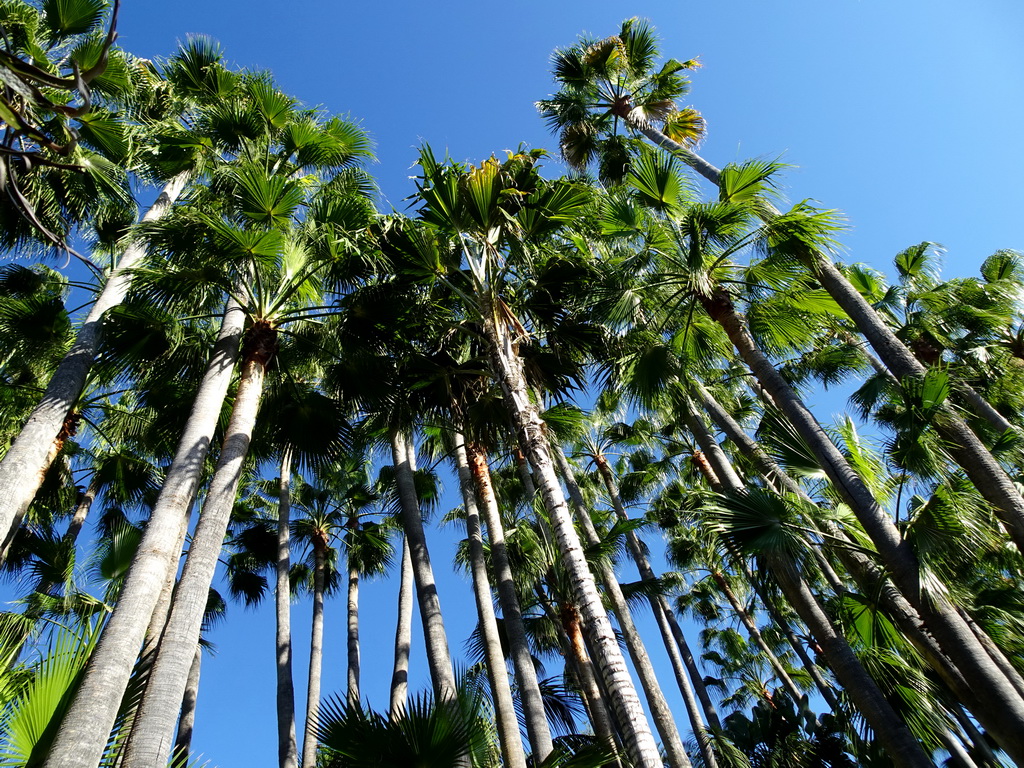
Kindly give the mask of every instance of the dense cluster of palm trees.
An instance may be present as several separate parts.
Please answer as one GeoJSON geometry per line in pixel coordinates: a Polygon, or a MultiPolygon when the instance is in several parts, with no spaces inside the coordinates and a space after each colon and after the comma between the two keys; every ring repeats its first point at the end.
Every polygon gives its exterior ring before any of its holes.
{"type": "Polygon", "coordinates": [[[895,256],[895,283],[871,268],[834,262],[839,215],[777,196],[778,165],[760,160],[717,168],[693,151],[705,128],[697,110],[680,106],[694,62],[661,61],[654,29],[635,19],[606,39],[584,39],[552,56],[558,92],[538,103],[575,175],[552,180],[541,173],[544,151],[523,149],[470,166],[421,150],[411,216],[377,212],[368,137],[354,124],[296,103],[265,73],[231,71],[212,42],[195,37],[161,65],[114,48],[115,12],[102,0],[0,2],[3,231],[9,258],[0,270],[0,559],[23,598],[0,618],[0,765],[62,767],[189,765],[204,634],[231,598],[251,605],[275,596],[279,766],[811,766],[1024,766],[1024,507],[1020,429],[1024,390],[1024,256],[1009,250],[991,255],[974,278],[942,279],[935,245],[923,242],[895,256]],[[478,621],[468,668],[453,661],[428,545],[440,471],[453,478],[463,503],[450,517],[466,526],[458,563],[471,583],[478,621]],[[389,706],[378,713],[361,697],[360,580],[394,569],[401,574],[389,706]],[[322,692],[324,597],[347,590],[347,691],[322,692]],[[295,705],[291,604],[305,594],[313,605],[306,705],[295,705]],[[431,690],[407,690],[414,606],[422,623],[431,690]],[[824,424],[805,398],[833,386],[849,398],[852,415],[824,424]],[[83,264],[65,273],[31,260],[57,250],[83,264]],[[130,189],[142,184],[163,188],[141,217],[130,189]],[[647,545],[666,542],[671,572],[659,573],[647,545]],[[641,636],[633,615],[651,610],[659,636],[641,636]],[[686,711],[671,711],[664,690],[677,687],[686,711]],[[693,171],[718,191],[701,200],[693,171]],[[657,675],[648,646],[671,662],[657,675]]]}

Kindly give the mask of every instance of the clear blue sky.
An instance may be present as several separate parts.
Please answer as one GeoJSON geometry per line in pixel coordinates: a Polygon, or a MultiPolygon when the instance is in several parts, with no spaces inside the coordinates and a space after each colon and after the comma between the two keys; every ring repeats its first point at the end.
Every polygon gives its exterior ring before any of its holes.
{"type": "MultiPolygon", "coordinates": [[[[628,15],[649,17],[663,35],[663,53],[681,59],[701,57],[689,101],[705,115],[710,133],[700,152],[716,165],[756,156],[782,159],[795,166],[786,176],[790,200],[810,198],[845,212],[852,228],[842,238],[847,258],[888,270],[896,251],[925,239],[947,246],[947,273],[968,274],[996,248],[1024,249],[1021,127],[1024,123],[1024,10],[1018,0],[902,0],[734,0],[730,2],[662,2],[552,1],[411,3],[382,0],[366,3],[179,0],[173,4],[123,0],[120,45],[149,59],[170,55],[189,32],[207,34],[221,41],[229,60],[242,67],[271,69],[282,87],[303,101],[358,120],[374,136],[379,162],[372,168],[390,205],[402,210],[417,147],[423,140],[459,159],[476,161],[519,144],[555,148],[532,104],[552,91],[547,62],[554,47],[570,45],[581,32],[610,35],[628,15]]],[[[228,622],[213,633],[220,653],[205,659],[195,748],[220,768],[272,764],[275,758],[272,611],[253,613],[232,605],[228,622]]],[[[394,583],[382,581],[364,587],[364,691],[376,708],[385,707],[393,627],[394,583]]],[[[454,651],[459,651],[474,622],[470,588],[462,576],[445,574],[440,587],[454,651]]],[[[327,605],[325,692],[343,690],[344,602],[335,600],[327,605]]],[[[295,606],[297,695],[302,698],[309,606],[295,606]]],[[[433,553],[438,571],[450,571],[455,534],[438,536],[433,553]]],[[[422,648],[415,648],[413,684],[426,685],[422,648]]]]}

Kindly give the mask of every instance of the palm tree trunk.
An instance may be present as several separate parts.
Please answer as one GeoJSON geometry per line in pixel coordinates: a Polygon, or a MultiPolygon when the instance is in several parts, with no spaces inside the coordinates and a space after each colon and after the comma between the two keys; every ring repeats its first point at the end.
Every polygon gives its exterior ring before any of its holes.
{"type": "Polygon", "coordinates": [[[538,599],[552,622],[561,629],[565,639],[565,654],[569,665],[574,673],[595,734],[613,753],[618,753],[618,745],[610,713],[582,633],[579,612],[571,602],[563,602],[556,611],[547,600],[539,586],[537,586],[538,599]]]}
{"type": "Polygon", "coordinates": [[[276,705],[278,736],[278,752],[279,768],[297,768],[298,758],[296,738],[295,705],[292,658],[290,560],[290,484],[292,457],[292,447],[286,447],[282,453],[280,470],[277,537],[277,556],[275,564],[275,617],[276,705]]]}
{"type": "MultiPolygon", "coordinates": [[[[17,438],[0,461],[0,487],[5,491],[0,497],[0,537],[3,541],[0,557],[4,556],[16,530],[39,488],[53,458],[51,449],[74,405],[84,389],[99,343],[103,316],[110,309],[123,301],[132,281],[131,269],[144,257],[146,250],[143,241],[135,240],[129,244],[117,265],[113,269],[78,332],[74,343],[53,374],[40,402],[30,415],[17,438]]],[[[189,175],[183,172],[167,183],[142,220],[151,221],[161,218],[168,212],[188,181],[189,175]]]]}
{"type": "Polygon", "coordinates": [[[485,559],[479,510],[477,504],[463,435],[454,433],[455,458],[460,487],[464,502],[470,563],[474,593],[485,654],[485,664],[490,684],[501,751],[504,765],[526,768],[526,759],[523,749],[495,615],[485,559]]]}
{"type": "MultiPolygon", "coordinates": [[[[652,664],[635,625],[613,568],[606,560],[598,566],[605,591],[619,624],[620,630],[640,680],[652,717],[672,766],[691,766],[690,761],[675,723],[674,718],[662,691],[652,664]]],[[[552,453],[562,473],[562,477],[574,506],[577,520],[580,525],[589,546],[600,545],[600,539],[586,506],[579,487],[562,451],[552,445],[552,453]]],[[[709,750],[712,765],[718,765],[709,750]]],[[[701,731],[695,730],[699,739],[701,731]]]]}
{"type": "Polygon", "coordinates": [[[844,638],[836,629],[793,564],[789,560],[773,554],[766,561],[784,593],[821,648],[832,670],[850,698],[872,728],[876,737],[883,745],[895,764],[907,768],[934,768],[934,764],[923,751],[920,745],[870,677],[844,638]]]}
{"type": "MultiPolygon", "coordinates": [[[[1010,478],[970,427],[946,405],[936,420],[936,428],[945,440],[947,451],[964,470],[981,495],[992,505],[1018,549],[1024,553],[1024,499],[1010,478]]],[[[928,370],[895,335],[875,310],[826,255],[809,249],[801,258],[822,286],[850,318],[875,350],[885,365],[898,380],[922,377],[928,370]]],[[[717,187],[720,183],[720,171],[692,152],[649,125],[639,125],[636,120],[623,115],[629,124],[654,143],[679,157],[717,187]]],[[[769,204],[764,218],[768,222],[780,214],[769,204]]],[[[967,405],[977,408],[979,404],[966,397],[967,405]]],[[[963,389],[954,387],[954,393],[963,397],[963,389]]]]}
{"type": "Polygon", "coordinates": [[[236,361],[245,318],[239,306],[231,300],[226,310],[221,330],[172,465],[169,470],[115,609],[109,620],[74,700],[63,721],[45,764],[46,768],[90,768],[99,764],[141,644],[169,570],[176,562],[180,550],[176,545],[183,518],[192,502],[236,361]]]}
{"type": "MultiPolygon", "coordinates": [[[[659,594],[650,601],[667,649],[695,733],[702,744],[707,740],[700,735],[706,728],[704,718],[712,728],[722,729],[718,713],[703,681],[703,676],[696,664],[693,654],[664,595],[659,594]],[[694,695],[699,700],[704,717],[702,718],[694,700],[694,695]]],[[[610,466],[604,456],[599,455],[594,458],[617,517],[625,523],[629,520],[610,466]]],[[[627,548],[638,569],[641,578],[645,581],[656,581],[657,577],[635,531],[629,530],[626,534],[627,548]]],[[[564,457],[557,457],[563,476],[570,468],[564,457]]],[[[714,762],[713,756],[704,755],[709,767],[713,768],[714,762]]]]}
{"type": "Polygon", "coordinates": [[[190,752],[195,720],[196,707],[199,688],[202,654],[202,648],[198,645],[189,672],[186,686],[181,705],[176,738],[173,753],[173,759],[183,766],[187,763],[187,758],[190,752]]]}
{"type": "Polygon", "coordinates": [[[411,633],[413,606],[413,569],[408,541],[403,535],[403,541],[398,606],[398,616],[396,624],[394,662],[390,691],[390,699],[389,716],[392,721],[396,720],[405,708],[407,699],[409,660],[411,647],[411,633]]]}
{"type": "MultiPolygon", "coordinates": [[[[974,714],[986,729],[1000,742],[1013,738],[1013,734],[1000,734],[987,698],[980,697],[927,631],[918,612],[890,582],[880,568],[851,541],[847,545],[845,533],[833,523],[826,523],[826,532],[833,543],[830,547],[859,586],[863,594],[875,595],[889,616],[960,701],[974,714]]],[[[779,486],[809,503],[814,503],[806,492],[755,443],[723,407],[698,382],[691,390],[712,420],[754,465],[769,484],[779,486]]]]}
{"type": "Polygon", "coordinates": [[[902,539],[891,518],[879,505],[863,481],[832,442],[799,397],[755,344],[728,294],[719,289],[713,297],[703,301],[706,310],[723,328],[746,364],[772,397],[815,455],[833,485],[850,507],[874,544],[894,583],[917,611],[945,654],[954,662],[966,679],[986,689],[996,704],[993,712],[998,732],[1006,735],[1019,734],[1011,743],[1003,745],[1015,760],[1024,761],[1024,701],[947,599],[933,591],[924,597],[920,583],[917,559],[907,543],[902,539]]]}
{"type": "MultiPolygon", "coordinates": [[[[725,488],[742,489],[744,485],[732,464],[714,438],[702,418],[687,399],[682,410],[683,419],[699,447],[706,462],[710,465],[712,486],[719,491],[725,488]]],[[[712,569],[711,575],[754,641],[762,650],[779,679],[794,701],[799,701],[803,695],[772,649],[768,646],[754,620],[736,596],[722,573],[712,569]]],[[[793,649],[800,658],[828,705],[835,711],[838,703],[833,692],[827,685],[786,622],[782,620],[766,594],[758,586],[742,557],[737,552],[730,550],[732,556],[742,567],[747,581],[755,591],[774,621],[785,634],[793,649]]]]}
{"type": "Polygon", "coordinates": [[[101,482],[99,478],[94,476],[77,506],[74,515],[62,539],[68,544],[73,546],[77,540],[99,491],[101,482]]]}
{"type": "Polygon", "coordinates": [[[456,692],[456,684],[445,629],[425,535],[414,479],[415,463],[414,448],[397,428],[393,428],[390,435],[396,482],[401,505],[402,523],[410,551],[431,679],[435,695],[439,702],[452,700],[456,692]]]}
{"type": "Polygon", "coordinates": [[[309,663],[307,683],[307,700],[302,752],[302,768],[315,768],[317,743],[315,732],[320,701],[323,657],[323,639],[326,542],[317,540],[314,544],[314,574],[313,605],[309,663]]]}
{"type": "Polygon", "coordinates": [[[236,497],[243,464],[247,454],[260,403],[266,367],[274,353],[276,335],[271,328],[256,326],[247,333],[246,352],[240,379],[220,456],[198,522],[146,690],[125,761],[126,768],[145,768],[166,763],[170,749],[170,738],[176,707],[184,692],[192,657],[198,640],[211,586],[236,497]]]}
{"type": "Polygon", "coordinates": [[[484,513],[490,547],[491,560],[497,582],[497,590],[518,689],[525,717],[528,737],[535,762],[543,762],[553,750],[552,739],[534,663],[528,644],[526,631],[505,541],[505,533],[492,483],[486,456],[478,444],[472,443],[466,445],[468,464],[484,513]]]}
{"type": "Polygon", "coordinates": [[[521,361],[515,352],[507,330],[490,307],[482,307],[486,334],[489,338],[496,377],[500,384],[522,448],[532,466],[537,485],[550,519],[564,568],[569,575],[586,630],[590,634],[596,653],[595,662],[609,691],[611,703],[626,732],[625,748],[638,768],[661,767],[662,761],[594,581],[589,569],[567,505],[552,464],[551,452],[536,405],[530,401],[521,361]]]}
{"type": "Polygon", "coordinates": [[[359,570],[350,564],[348,571],[347,605],[347,700],[350,706],[357,706],[360,701],[360,657],[359,634],[359,570]]]}
{"type": "MultiPolygon", "coordinates": [[[[144,637],[142,648],[139,654],[139,666],[148,671],[151,667],[170,614],[175,587],[177,583],[178,563],[176,561],[169,569],[144,637]]],[[[179,560],[184,551],[185,542],[188,534],[188,526],[194,504],[194,499],[189,508],[188,514],[182,517],[178,537],[176,550],[179,554],[179,560]]]]}

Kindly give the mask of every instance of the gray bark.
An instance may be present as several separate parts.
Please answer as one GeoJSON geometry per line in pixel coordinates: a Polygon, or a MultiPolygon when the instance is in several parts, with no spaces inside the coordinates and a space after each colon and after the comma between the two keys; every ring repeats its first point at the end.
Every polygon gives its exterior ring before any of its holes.
{"type": "MultiPolygon", "coordinates": [[[[691,763],[647,652],[637,629],[613,568],[607,561],[602,561],[598,567],[605,591],[619,624],[622,635],[642,686],[652,717],[672,766],[689,767],[691,763]]],[[[577,520],[589,545],[594,546],[601,542],[577,483],[561,449],[552,445],[552,453],[559,468],[575,510],[577,520]]],[[[712,754],[712,765],[716,763],[712,754]]],[[[698,739],[702,735],[697,731],[698,739]]]]}
{"type": "MultiPolygon", "coordinates": [[[[682,415],[687,426],[715,474],[711,484],[719,491],[724,487],[743,489],[744,483],[698,413],[692,409],[692,405],[688,401],[682,415]]],[[[751,638],[762,650],[779,679],[794,701],[799,701],[803,695],[772,649],[768,646],[754,620],[733,592],[723,574],[712,569],[711,576],[727,599],[751,638]]],[[[792,647],[804,663],[823,697],[834,711],[837,706],[835,696],[825,683],[786,623],[782,621],[765,594],[758,590],[756,582],[744,564],[744,574],[776,622],[786,633],[792,647]]],[[[735,552],[730,552],[737,562],[742,563],[742,558],[735,552]]]]}
{"type": "MultiPolygon", "coordinates": [[[[927,632],[917,611],[889,581],[883,571],[851,542],[847,546],[845,533],[834,523],[826,523],[826,532],[832,539],[829,549],[834,552],[865,594],[877,595],[880,603],[888,615],[957,697],[1000,742],[1013,738],[1013,734],[1001,734],[988,711],[988,703],[978,696],[973,688],[927,632]]],[[[782,488],[809,503],[814,503],[803,489],[762,450],[722,406],[698,383],[692,390],[712,420],[755,466],[768,483],[782,488]]]]}
{"type": "Polygon", "coordinates": [[[391,438],[395,477],[400,499],[402,524],[410,551],[431,680],[435,695],[439,702],[453,699],[456,692],[456,684],[445,629],[425,535],[420,507],[415,487],[414,473],[415,449],[398,429],[392,429],[391,438]]]}
{"type": "Polygon", "coordinates": [[[467,446],[467,456],[484,513],[490,547],[491,560],[497,582],[497,590],[518,689],[524,712],[528,737],[535,760],[542,763],[552,751],[552,739],[534,663],[529,648],[526,631],[505,541],[505,534],[486,459],[478,446],[471,444],[467,446]]]}
{"type": "Polygon", "coordinates": [[[864,482],[830,439],[799,397],[762,352],[757,348],[745,326],[745,322],[726,293],[720,290],[713,297],[703,300],[707,311],[724,329],[743,360],[772,397],[815,455],[832,484],[850,506],[861,525],[874,544],[895,585],[915,608],[943,651],[973,685],[985,687],[994,701],[998,702],[992,712],[994,727],[1009,740],[1003,746],[1015,760],[1024,761],[1024,701],[947,599],[934,590],[924,596],[920,582],[917,559],[907,543],[903,540],[891,518],[879,505],[864,482]]]}
{"type": "Polygon", "coordinates": [[[191,744],[193,735],[200,678],[202,655],[202,648],[197,646],[193,660],[188,675],[187,682],[181,705],[176,738],[173,752],[174,758],[184,765],[191,750],[191,744]]]}
{"type": "Polygon", "coordinates": [[[325,579],[326,542],[316,541],[314,545],[314,565],[313,605],[309,662],[307,684],[307,699],[301,763],[302,768],[315,768],[316,760],[317,741],[315,735],[319,709],[322,674],[323,654],[324,601],[325,579]]]}
{"type": "MultiPolygon", "coordinates": [[[[1011,479],[968,425],[947,405],[937,418],[935,426],[945,440],[947,451],[964,470],[981,495],[991,504],[1019,550],[1024,553],[1024,500],[1011,479]]],[[[810,250],[803,258],[813,275],[856,325],[889,370],[898,379],[922,377],[928,370],[895,335],[875,310],[826,255],[810,250]]],[[[715,186],[720,184],[720,171],[695,154],[649,125],[641,125],[624,115],[633,127],[655,144],[678,156],[715,186]]],[[[968,405],[980,411],[980,397],[973,400],[963,387],[954,387],[954,394],[965,400],[968,405]]],[[[767,221],[779,214],[769,207],[767,221]]]]}
{"type": "MultiPolygon", "coordinates": [[[[703,676],[667,599],[663,594],[659,594],[650,601],[665,644],[694,731],[702,745],[707,741],[702,734],[706,728],[704,717],[711,727],[720,730],[721,724],[718,713],[703,681],[703,676]],[[705,716],[696,707],[695,695],[705,716]]],[[[595,460],[617,517],[625,522],[630,519],[620,496],[618,486],[606,459],[602,456],[594,456],[595,460]]],[[[635,531],[631,530],[626,533],[627,548],[643,581],[655,581],[657,577],[635,531]]],[[[715,762],[713,755],[702,747],[709,768],[714,768],[715,762]]],[[[570,469],[560,458],[559,462],[563,474],[570,469]]]]}
{"type": "Polygon", "coordinates": [[[350,564],[348,570],[346,626],[347,635],[347,700],[350,706],[357,706],[360,701],[360,677],[361,667],[359,637],[359,570],[350,564]]]}
{"type": "Polygon", "coordinates": [[[275,618],[276,706],[278,737],[278,760],[280,768],[297,768],[298,762],[293,674],[291,626],[290,543],[290,485],[292,454],[291,448],[287,446],[282,453],[280,470],[277,536],[277,556],[275,564],[275,618]]]}
{"type": "MultiPolygon", "coordinates": [[[[0,497],[0,536],[3,540],[0,556],[4,556],[16,530],[39,488],[53,457],[52,447],[85,386],[99,344],[103,315],[122,302],[130,286],[132,277],[130,271],[146,254],[144,243],[136,240],[130,243],[111,273],[78,331],[74,344],[61,361],[48,384],[41,400],[29,417],[18,436],[0,462],[0,487],[5,491],[0,497]]],[[[187,182],[189,174],[180,174],[166,184],[157,199],[143,217],[143,222],[159,219],[169,211],[187,182]]]]}
{"type": "Polygon", "coordinates": [[[492,597],[485,559],[479,509],[477,505],[464,439],[461,434],[455,433],[455,461],[465,509],[468,544],[474,595],[478,613],[480,630],[485,652],[485,663],[490,684],[503,765],[526,768],[526,759],[522,744],[510,686],[492,602],[492,597]]]}
{"type": "Polygon", "coordinates": [[[90,768],[99,764],[148,625],[168,572],[177,561],[179,550],[176,545],[182,521],[193,499],[237,356],[244,323],[244,314],[235,302],[229,302],[220,333],[175,457],[150,518],[121,595],[45,763],[46,768],[90,768]]]}
{"type": "Polygon", "coordinates": [[[496,376],[500,384],[521,445],[533,469],[535,480],[549,516],[564,568],[569,575],[575,594],[575,600],[596,652],[595,662],[608,689],[611,704],[625,732],[625,748],[638,768],[660,768],[662,761],[655,742],[588,565],[570,513],[553,467],[551,452],[536,405],[530,400],[521,362],[515,352],[507,331],[486,305],[481,313],[485,320],[485,331],[490,341],[496,376]]]}
{"type": "Polygon", "coordinates": [[[74,545],[78,538],[97,495],[100,487],[100,481],[98,477],[94,477],[76,508],[75,512],[62,539],[69,544],[74,545]]]}
{"type": "Polygon", "coordinates": [[[215,472],[201,512],[152,671],[150,675],[124,763],[127,768],[147,768],[167,763],[171,746],[171,737],[177,705],[183,696],[194,651],[199,639],[201,625],[241,476],[242,466],[247,453],[261,398],[267,357],[254,354],[244,361],[231,415],[215,472]]]}
{"type": "Polygon", "coordinates": [[[836,629],[791,561],[772,554],[766,560],[784,593],[821,648],[832,670],[850,698],[872,728],[875,736],[883,745],[895,764],[907,768],[933,768],[934,764],[925,753],[916,739],[887,701],[844,638],[836,629]]]}
{"type": "MultiPolygon", "coordinates": [[[[888,702],[877,685],[864,668],[843,635],[837,631],[831,620],[823,610],[794,563],[776,552],[765,553],[764,559],[787,599],[818,643],[832,671],[896,764],[905,768],[930,768],[934,766],[913,735],[888,702]]],[[[715,443],[708,457],[718,464],[715,468],[724,487],[732,492],[743,492],[744,485],[715,443]]],[[[728,597],[732,594],[720,573],[716,580],[724,588],[728,597]]],[[[738,602],[731,596],[730,600],[738,610],[738,602]]],[[[794,696],[798,701],[801,695],[797,690],[794,696]]],[[[749,618],[748,630],[754,624],[749,618]]]]}
{"type": "Polygon", "coordinates": [[[410,550],[407,539],[403,535],[403,541],[398,606],[398,616],[396,624],[394,660],[390,694],[389,716],[391,720],[396,720],[406,707],[407,697],[413,605],[413,584],[414,578],[410,550]]]}

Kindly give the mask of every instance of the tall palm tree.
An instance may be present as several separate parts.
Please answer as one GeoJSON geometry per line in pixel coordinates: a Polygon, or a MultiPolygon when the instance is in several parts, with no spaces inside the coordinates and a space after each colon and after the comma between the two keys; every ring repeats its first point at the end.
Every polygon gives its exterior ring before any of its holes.
{"type": "MultiPolygon", "coordinates": [[[[562,87],[556,95],[538,102],[538,107],[553,129],[560,132],[563,155],[575,168],[589,164],[598,148],[597,139],[603,133],[613,132],[621,125],[648,138],[654,144],[686,163],[721,191],[723,200],[735,194],[734,182],[724,177],[722,171],[670,136],[673,132],[686,141],[699,136],[700,123],[696,118],[683,119],[681,123],[695,130],[679,131],[676,127],[680,115],[689,113],[676,107],[675,100],[685,94],[689,83],[681,73],[696,64],[669,59],[656,73],[653,69],[658,53],[656,34],[648,23],[633,18],[624,22],[619,34],[602,40],[583,39],[575,46],[556,52],[553,59],[555,77],[562,87]]],[[[829,256],[826,241],[809,242],[801,236],[806,220],[782,226],[781,237],[799,245],[786,256],[792,261],[802,263],[862,333],[899,382],[922,379],[928,369],[895,334],[829,256]]],[[[981,440],[948,404],[942,405],[936,426],[949,444],[949,452],[996,511],[1018,548],[1024,548],[1024,498],[981,440]]],[[[769,225],[780,218],[780,212],[769,200],[760,201],[756,215],[769,225]]]]}
{"type": "MultiPolygon", "coordinates": [[[[79,327],[74,343],[51,376],[40,401],[29,416],[17,438],[0,462],[0,483],[11,490],[0,502],[0,532],[5,550],[36,492],[52,457],[52,445],[72,415],[74,404],[83,391],[100,343],[103,320],[110,310],[124,301],[132,281],[133,271],[148,252],[144,239],[135,236],[128,239],[121,252],[111,262],[108,273],[87,315],[79,327]]],[[[165,81],[156,83],[156,87],[172,85],[178,112],[170,116],[171,121],[195,119],[190,113],[226,96],[233,86],[233,80],[222,67],[220,50],[199,38],[190,41],[168,64],[165,81]]],[[[141,218],[142,223],[157,221],[167,214],[190,180],[210,159],[197,150],[203,144],[195,142],[191,163],[183,169],[181,160],[165,170],[171,174],[157,198],[141,218]]],[[[164,162],[148,161],[158,173],[164,162]]],[[[138,167],[140,159],[125,158],[138,167]]],[[[156,132],[164,127],[158,123],[156,132]]]]}
{"type": "MultiPolygon", "coordinates": [[[[134,740],[140,755],[165,750],[168,742],[156,733],[170,727],[174,715],[163,712],[179,701],[196,641],[201,612],[198,594],[208,590],[234,498],[239,470],[247,449],[266,370],[276,350],[276,326],[292,317],[296,306],[310,306],[312,280],[324,268],[302,244],[316,237],[315,226],[308,236],[293,227],[293,216],[306,202],[305,172],[345,167],[368,152],[364,134],[339,120],[327,120],[318,131],[316,115],[295,111],[294,102],[273,88],[265,77],[256,76],[245,81],[247,118],[266,129],[247,139],[233,133],[234,149],[243,160],[215,178],[215,185],[232,193],[231,203],[211,206],[229,217],[187,211],[154,231],[154,238],[184,263],[169,277],[161,270],[145,282],[152,296],[176,296],[186,284],[198,289],[210,275],[198,265],[216,265],[223,253],[235,254],[238,260],[215,274],[217,288],[228,293],[248,317],[241,382],[233,410],[236,431],[229,431],[218,465],[220,471],[207,498],[203,544],[191,552],[196,555],[188,589],[179,589],[180,611],[169,619],[177,637],[169,644],[166,629],[161,646],[170,659],[161,674],[169,687],[167,697],[150,696],[150,711],[161,710],[160,714],[146,717],[152,738],[134,740]],[[265,163],[245,159],[254,148],[265,163]],[[188,221],[183,244],[179,219],[188,221]],[[290,111],[291,120],[277,120],[290,111]]],[[[92,701],[80,704],[84,710],[106,710],[99,723],[72,710],[63,732],[71,733],[71,726],[87,728],[95,743],[110,711],[109,703],[92,701]]],[[[81,764],[83,752],[69,740],[49,757],[54,766],[69,760],[81,764]]],[[[144,601],[131,621],[136,629],[142,615],[150,616],[158,589],[142,590],[144,601]]],[[[169,563],[168,553],[147,559],[147,568],[165,575],[169,563]]],[[[190,491],[194,488],[196,465],[184,456],[181,470],[190,491]]],[[[362,197],[358,181],[353,195],[351,185],[327,186],[328,193],[362,197]]],[[[166,527],[150,525],[146,535],[155,538],[160,530],[171,541],[168,531],[179,527],[168,519],[166,527]]],[[[110,674],[126,681],[123,655],[119,664],[112,661],[110,674]]],[[[205,450],[210,437],[204,436],[189,444],[188,451],[205,450]]],[[[222,104],[223,119],[233,114],[230,104],[222,104]]],[[[117,640],[131,642],[131,630],[117,640]]],[[[187,301],[204,296],[199,289],[187,301]]],[[[231,368],[217,372],[229,376],[231,368]]],[[[123,645],[118,653],[130,653],[123,645]]]]}
{"type": "Polygon", "coordinates": [[[564,566],[570,574],[587,631],[597,654],[597,663],[625,733],[627,750],[637,765],[661,765],[661,759],[601,602],[553,465],[550,447],[516,347],[527,331],[502,297],[511,265],[580,212],[588,200],[581,190],[568,183],[543,184],[535,168],[540,152],[514,154],[503,164],[493,158],[474,168],[437,163],[429,149],[421,151],[420,216],[429,224],[439,228],[462,245],[458,257],[467,259],[468,272],[459,272],[460,264],[423,264],[441,279],[467,281],[458,286],[484,328],[493,374],[500,386],[522,448],[530,462],[551,521],[564,566]]]}
{"type": "MultiPolygon", "coordinates": [[[[922,596],[916,557],[872,492],[847,458],[841,453],[788,382],[758,344],[729,286],[730,258],[749,243],[766,236],[769,252],[792,245],[798,228],[803,239],[819,237],[830,228],[828,219],[799,207],[762,227],[750,229],[752,214],[739,211],[751,202],[756,206],[758,182],[770,169],[757,165],[723,171],[723,199],[718,203],[690,206],[680,203],[678,181],[667,182],[674,174],[657,171],[671,166],[671,162],[648,156],[639,160],[632,185],[638,194],[666,212],[667,220],[672,222],[672,242],[661,246],[672,262],[661,278],[682,296],[687,296],[723,329],[742,360],[805,441],[823,471],[852,510],[891,573],[895,585],[916,608],[942,648],[967,677],[986,678],[1005,706],[991,727],[1010,748],[1015,750],[1012,722],[1024,714],[1018,693],[950,602],[939,595],[922,596]],[[787,216],[794,216],[795,227],[787,223],[787,216]],[[782,229],[788,233],[782,238],[775,237],[782,229]]],[[[766,269],[785,263],[784,257],[771,257],[766,269]]],[[[788,333],[786,325],[775,325],[771,333],[788,333]]]]}

